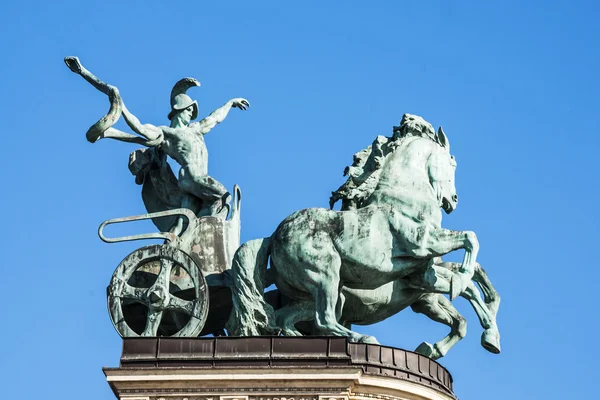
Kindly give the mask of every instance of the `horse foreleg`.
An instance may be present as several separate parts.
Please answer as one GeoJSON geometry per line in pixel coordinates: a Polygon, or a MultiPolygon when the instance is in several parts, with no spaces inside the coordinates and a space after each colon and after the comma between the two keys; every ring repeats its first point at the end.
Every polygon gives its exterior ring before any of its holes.
{"type": "Polygon", "coordinates": [[[435,321],[449,326],[451,330],[447,336],[433,345],[426,342],[421,343],[415,351],[433,359],[437,359],[443,357],[448,351],[452,347],[466,335],[466,321],[458,312],[447,298],[441,294],[433,293],[429,293],[421,296],[416,302],[411,305],[412,310],[417,313],[422,313],[435,321]]]}
{"type": "MultiPolygon", "coordinates": [[[[482,300],[480,293],[476,286],[471,282],[460,296],[466,299],[472,306],[484,330],[481,337],[481,345],[487,350],[495,354],[500,353],[500,336],[496,321],[496,313],[498,304],[500,300],[498,295],[485,273],[477,262],[475,265],[475,274],[474,279],[482,288],[486,302],[482,300]]],[[[454,271],[459,270],[461,264],[448,262],[439,264],[435,267],[442,268],[446,268],[450,271],[454,271]]]]}
{"type": "Polygon", "coordinates": [[[477,283],[483,294],[485,303],[487,307],[495,320],[497,314],[500,303],[500,296],[493,285],[489,279],[486,272],[478,262],[475,267],[475,273],[473,277],[473,281],[477,283]]]}
{"type": "Polygon", "coordinates": [[[479,248],[479,244],[475,233],[471,231],[455,231],[441,228],[429,231],[429,234],[424,235],[421,246],[416,252],[417,257],[438,257],[459,249],[465,249],[465,253],[463,261],[457,273],[454,274],[450,280],[450,297],[452,301],[463,292],[470,283],[474,273],[476,259],[479,248]]]}
{"type": "Polygon", "coordinates": [[[471,283],[461,295],[470,302],[477,315],[484,330],[481,337],[481,345],[487,350],[497,355],[501,351],[500,344],[500,335],[496,323],[496,319],[495,317],[482,300],[478,291],[474,284],[471,283]]]}

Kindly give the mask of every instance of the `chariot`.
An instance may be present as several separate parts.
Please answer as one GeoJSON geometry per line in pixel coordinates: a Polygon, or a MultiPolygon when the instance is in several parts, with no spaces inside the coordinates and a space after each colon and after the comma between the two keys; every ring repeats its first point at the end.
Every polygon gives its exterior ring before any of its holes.
{"type": "Polygon", "coordinates": [[[107,220],[100,225],[98,233],[101,239],[108,243],[138,240],[163,239],[165,244],[156,244],[137,249],[124,258],[115,270],[107,290],[108,308],[113,325],[122,337],[155,336],[191,337],[212,334],[216,336],[224,335],[224,328],[232,308],[229,272],[233,256],[240,243],[240,222],[241,190],[236,184],[231,208],[225,218],[218,216],[208,216],[198,217],[188,209],[182,208],[140,215],[107,220]],[[157,232],[111,238],[104,235],[104,228],[109,225],[164,217],[183,216],[187,221],[181,234],[177,235],[169,232],[157,232]]]}

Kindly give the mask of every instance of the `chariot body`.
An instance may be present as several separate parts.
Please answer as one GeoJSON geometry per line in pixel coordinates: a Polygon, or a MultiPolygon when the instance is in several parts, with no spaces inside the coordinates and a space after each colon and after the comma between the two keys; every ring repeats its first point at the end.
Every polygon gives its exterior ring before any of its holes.
{"type": "Polygon", "coordinates": [[[139,248],[124,258],[115,271],[107,289],[108,305],[111,320],[121,337],[142,336],[163,336],[190,337],[211,334],[217,336],[224,335],[224,328],[232,308],[229,271],[234,253],[240,244],[240,221],[241,189],[235,185],[232,206],[227,218],[208,216],[198,217],[191,211],[184,208],[108,220],[100,225],[99,234],[102,240],[109,243],[150,239],[164,239],[164,243],[139,248]],[[184,217],[187,221],[180,236],[170,232],[159,232],[112,238],[104,236],[104,228],[108,225],[150,219],[156,220],[175,216],[184,217]]]}

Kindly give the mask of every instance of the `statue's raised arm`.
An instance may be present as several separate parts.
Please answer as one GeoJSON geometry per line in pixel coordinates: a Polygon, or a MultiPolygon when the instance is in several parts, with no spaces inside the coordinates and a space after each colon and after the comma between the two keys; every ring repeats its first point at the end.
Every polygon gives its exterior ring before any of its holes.
{"type": "MultiPolygon", "coordinates": [[[[233,98],[199,122],[191,123],[199,114],[197,102],[189,97],[187,90],[195,86],[200,86],[200,82],[193,78],[183,78],[174,85],[170,97],[171,109],[168,115],[170,122],[168,126],[157,126],[149,124],[142,124],[126,107],[117,88],[102,81],[84,67],[77,57],[65,57],[65,64],[76,74],[80,75],[97,89],[108,95],[110,102],[110,111],[91,127],[86,134],[87,140],[93,143],[102,138],[109,138],[121,141],[140,144],[155,149],[147,152],[140,150],[133,153],[130,159],[130,170],[136,177],[136,182],[149,187],[148,176],[152,182],[152,189],[143,190],[144,201],[150,213],[176,207],[191,209],[197,216],[216,215],[227,217],[230,194],[221,183],[208,175],[208,153],[203,136],[225,119],[231,108],[247,109],[250,104],[245,98],[233,98]],[[112,128],[121,115],[135,134],[128,133],[112,128]],[[181,167],[177,180],[166,161],[166,156],[172,157],[181,167]]],[[[171,232],[180,232],[182,224],[181,218],[171,232]]],[[[165,229],[155,221],[160,230],[165,229]]]]}
{"type": "Polygon", "coordinates": [[[162,140],[163,136],[160,129],[152,125],[142,125],[138,119],[128,111],[124,104],[117,88],[102,81],[84,67],[77,57],[66,57],[64,61],[69,68],[75,73],[80,75],[97,89],[109,96],[110,106],[109,112],[98,121],[90,127],[86,133],[87,140],[93,143],[102,138],[110,138],[121,141],[135,143],[150,147],[158,145],[162,140]],[[134,135],[118,130],[112,127],[118,120],[122,114],[129,127],[140,136],[134,135]]]}
{"type": "Polygon", "coordinates": [[[222,106],[214,111],[208,116],[200,121],[190,124],[190,128],[194,129],[195,132],[203,135],[208,133],[213,128],[224,120],[228,114],[231,108],[238,108],[241,110],[246,110],[250,105],[246,99],[242,98],[236,98],[228,101],[222,106]]]}

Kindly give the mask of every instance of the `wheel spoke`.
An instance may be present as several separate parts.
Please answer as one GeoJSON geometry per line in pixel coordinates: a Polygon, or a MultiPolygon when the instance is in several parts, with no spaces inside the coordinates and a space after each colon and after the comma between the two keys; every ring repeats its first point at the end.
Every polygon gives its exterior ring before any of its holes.
{"type": "Polygon", "coordinates": [[[149,293],[158,289],[160,289],[167,293],[169,292],[169,286],[171,270],[173,266],[173,261],[169,259],[162,258],[158,261],[160,261],[160,271],[158,275],[156,280],[152,286],[148,291],[149,293]]]}
{"type": "Polygon", "coordinates": [[[145,294],[148,288],[141,288],[132,286],[125,282],[122,287],[120,297],[130,299],[136,300],[144,303],[145,294]]]}
{"type": "Polygon", "coordinates": [[[141,336],[150,337],[156,337],[158,330],[162,317],[163,311],[151,308],[149,308],[148,311],[147,321],[145,329],[141,336]]]}
{"type": "Polygon", "coordinates": [[[194,307],[195,301],[184,300],[178,297],[174,296],[170,296],[168,306],[167,304],[167,309],[173,309],[182,311],[188,315],[192,315],[194,311],[194,307]]]}

